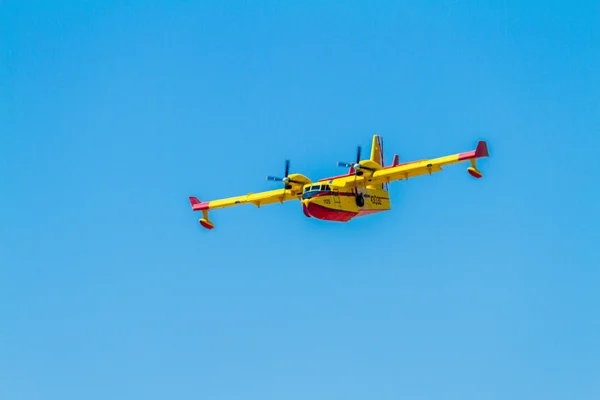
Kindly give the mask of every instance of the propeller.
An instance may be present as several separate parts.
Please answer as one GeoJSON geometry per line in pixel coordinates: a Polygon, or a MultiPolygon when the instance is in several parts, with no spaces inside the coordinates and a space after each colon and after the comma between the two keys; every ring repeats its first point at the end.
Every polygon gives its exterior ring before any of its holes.
{"type": "Polygon", "coordinates": [[[357,174],[361,169],[373,171],[371,170],[373,169],[365,167],[360,164],[361,150],[361,146],[359,145],[357,149],[357,151],[356,162],[350,163],[342,162],[338,162],[337,165],[339,166],[348,167],[352,168],[357,174]]]}
{"type": "Polygon", "coordinates": [[[290,183],[296,183],[301,184],[302,182],[297,181],[293,180],[288,177],[289,173],[290,160],[285,160],[285,173],[283,178],[278,177],[268,176],[266,178],[267,180],[276,181],[280,181],[284,183],[286,188],[287,189],[291,188],[290,183]]]}

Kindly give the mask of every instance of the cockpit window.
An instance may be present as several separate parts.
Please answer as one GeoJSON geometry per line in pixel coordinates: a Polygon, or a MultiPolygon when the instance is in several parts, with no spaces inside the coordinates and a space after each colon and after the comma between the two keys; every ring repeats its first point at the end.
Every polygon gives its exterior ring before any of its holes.
{"type": "Polygon", "coordinates": [[[317,186],[312,186],[311,189],[311,191],[319,191],[320,187],[320,185],[315,185],[317,186]]]}
{"type": "Polygon", "coordinates": [[[322,187],[322,191],[330,191],[330,189],[329,185],[323,185],[322,187]]]}
{"type": "Polygon", "coordinates": [[[310,186],[308,186],[304,188],[304,191],[305,193],[309,191],[310,190],[310,186]]]}

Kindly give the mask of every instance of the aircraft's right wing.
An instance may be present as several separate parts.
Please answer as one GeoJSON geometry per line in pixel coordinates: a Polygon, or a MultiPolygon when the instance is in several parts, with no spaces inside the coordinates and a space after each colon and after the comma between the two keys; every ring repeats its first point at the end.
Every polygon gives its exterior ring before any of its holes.
{"type": "Polygon", "coordinates": [[[269,204],[278,203],[291,200],[298,200],[302,193],[292,192],[291,190],[281,189],[256,193],[251,193],[246,195],[227,198],[203,202],[192,196],[189,197],[193,212],[194,211],[210,210],[214,209],[230,207],[249,203],[258,207],[269,204]]]}

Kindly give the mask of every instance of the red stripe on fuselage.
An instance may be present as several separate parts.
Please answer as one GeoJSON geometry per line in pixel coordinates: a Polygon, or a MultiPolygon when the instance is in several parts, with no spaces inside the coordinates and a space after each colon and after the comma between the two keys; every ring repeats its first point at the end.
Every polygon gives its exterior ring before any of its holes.
{"type": "Polygon", "coordinates": [[[325,196],[336,196],[334,195],[341,196],[353,196],[356,194],[349,192],[337,192],[337,194],[334,194],[334,192],[320,192],[311,196],[310,198],[313,198],[325,196]]]}

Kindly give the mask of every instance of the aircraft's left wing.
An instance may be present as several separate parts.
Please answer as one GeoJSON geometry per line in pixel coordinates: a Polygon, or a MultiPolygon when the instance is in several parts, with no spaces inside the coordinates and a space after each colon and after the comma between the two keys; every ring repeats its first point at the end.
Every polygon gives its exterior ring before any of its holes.
{"type": "Polygon", "coordinates": [[[486,141],[479,141],[475,150],[442,157],[417,161],[375,169],[371,172],[366,171],[362,176],[348,176],[340,179],[340,184],[346,186],[350,186],[355,184],[370,185],[389,183],[393,181],[407,179],[423,175],[427,175],[442,171],[442,167],[453,164],[465,162],[470,162],[471,166],[468,168],[468,172],[475,178],[481,178],[482,174],[476,167],[476,159],[490,156],[489,155],[486,141]]]}

